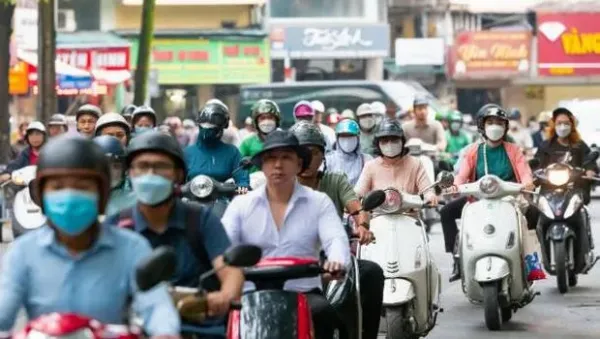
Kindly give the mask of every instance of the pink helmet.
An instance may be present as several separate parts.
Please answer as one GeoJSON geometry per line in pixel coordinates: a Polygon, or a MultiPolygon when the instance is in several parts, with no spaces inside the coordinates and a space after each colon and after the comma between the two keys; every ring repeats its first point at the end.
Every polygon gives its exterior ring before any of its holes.
{"type": "Polygon", "coordinates": [[[314,117],[315,113],[315,112],[310,102],[305,100],[302,100],[297,103],[294,107],[293,112],[295,118],[298,119],[306,118],[310,118],[314,117]]]}

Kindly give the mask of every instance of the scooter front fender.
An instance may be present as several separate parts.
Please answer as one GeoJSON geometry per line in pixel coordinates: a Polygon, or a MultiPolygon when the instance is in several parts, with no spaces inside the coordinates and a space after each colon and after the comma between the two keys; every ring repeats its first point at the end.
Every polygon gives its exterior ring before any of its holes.
{"type": "Polygon", "coordinates": [[[391,278],[393,279],[386,279],[384,283],[383,306],[400,305],[405,304],[414,299],[416,295],[413,283],[405,279],[391,278]]]}
{"type": "Polygon", "coordinates": [[[510,268],[508,262],[504,259],[499,257],[493,256],[488,256],[478,259],[475,265],[475,269],[474,280],[479,283],[484,283],[496,281],[500,280],[506,277],[510,274],[510,268]]]}

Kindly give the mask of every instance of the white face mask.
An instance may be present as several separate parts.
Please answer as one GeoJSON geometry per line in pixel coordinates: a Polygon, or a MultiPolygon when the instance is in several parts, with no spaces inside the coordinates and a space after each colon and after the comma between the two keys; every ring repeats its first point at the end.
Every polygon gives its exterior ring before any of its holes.
{"type": "Polygon", "coordinates": [[[458,131],[461,127],[461,123],[459,122],[454,122],[450,123],[450,129],[453,131],[458,131]]]}
{"type": "Polygon", "coordinates": [[[358,137],[354,136],[350,137],[339,137],[337,143],[341,150],[345,153],[353,153],[357,149],[359,141],[358,137]]]}
{"type": "Polygon", "coordinates": [[[504,136],[505,132],[505,128],[506,127],[498,125],[493,124],[489,125],[485,125],[485,134],[488,139],[494,142],[498,141],[504,136]]]}
{"type": "Polygon", "coordinates": [[[364,118],[359,118],[359,123],[360,127],[367,130],[373,128],[375,125],[375,118],[373,117],[366,117],[364,118]]]}
{"type": "Polygon", "coordinates": [[[270,120],[264,120],[258,123],[258,127],[261,133],[262,132],[264,134],[268,134],[272,132],[276,128],[276,124],[275,120],[268,119],[270,120]]]}
{"type": "Polygon", "coordinates": [[[379,146],[382,154],[386,157],[392,158],[397,156],[402,153],[403,146],[402,141],[397,141],[399,142],[389,142],[384,144],[379,142],[379,146]]]}
{"type": "Polygon", "coordinates": [[[568,136],[571,132],[571,125],[567,124],[560,124],[556,126],[556,133],[560,138],[564,138],[568,136]]]}

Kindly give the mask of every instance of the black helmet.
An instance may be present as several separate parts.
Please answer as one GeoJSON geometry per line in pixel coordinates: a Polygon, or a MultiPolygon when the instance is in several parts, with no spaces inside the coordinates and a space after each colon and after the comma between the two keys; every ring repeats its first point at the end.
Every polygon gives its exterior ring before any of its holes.
{"type": "Polygon", "coordinates": [[[570,110],[565,107],[558,107],[552,111],[552,120],[555,120],[557,115],[562,114],[567,114],[572,120],[573,118],[573,114],[570,110]]]}
{"type": "Polygon", "coordinates": [[[299,142],[300,146],[312,146],[310,145],[318,146],[324,152],[326,145],[325,137],[318,126],[310,122],[306,121],[300,121],[290,127],[289,131],[295,135],[299,142]]]}
{"type": "Polygon", "coordinates": [[[251,113],[253,124],[256,129],[258,129],[258,117],[263,114],[270,114],[274,116],[276,123],[276,127],[280,127],[281,113],[279,107],[274,101],[267,99],[261,99],[254,104],[252,108],[251,113]]]}
{"type": "Polygon", "coordinates": [[[87,114],[95,116],[97,120],[102,114],[102,113],[101,109],[97,106],[90,104],[85,104],[78,109],[76,113],[76,120],[78,120],[79,119],[81,115],[87,114]]]}
{"type": "Polygon", "coordinates": [[[144,152],[153,152],[165,154],[172,158],[178,168],[183,170],[185,178],[186,174],[186,166],[183,152],[178,142],[174,137],[165,134],[159,131],[151,131],[139,135],[132,139],[127,148],[126,153],[126,166],[129,168],[134,157],[138,154],[144,152]]]}
{"type": "Polygon", "coordinates": [[[81,175],[92,176],[98,179],[100,196],[99,203],[99,213],[103,214],[108,201],[111,182],[109,164],[107,159],[104,153],[100,147],[90,140],[79,136],[62,135],[52,139],[41,149],[38,160],[37,166],[36,179],[30,183],[30,189],[34,202],[43,209],[42,194],[45,179],[54,176],[64,176],[81,175]]]}
{"type": "Polygon", "coordinates": [[[120,141],[116,138],[112,136],[106,135],[98,136],[93,139],[94,143],[101,147],[105,155],[111,159],[119,160],[125,158],[125,151],[120,141]]]}
{"type": "Polygon", "coordinates": [[[500,106],[496,104],[487,104],[480,108],[477,114],[477,125],[479,132],[485,135],[485,120],[490,117],[494,116],[499,118],[505,121],[506,128],[508,128],[508,119],[509,121],[508,115],[504,109],[500,106]]]}
{"type": "Polygon", "coordinates": [[[404,142],[405,136],[403,130],[399,121],[392,119],[387,118],[382,121],[379,125],[375,134],[375,139],[392,136],[398,137],[403,139],[404,142]]]}
{"type": "Polygon", "coordinates": [[[130,104],[125,106],[124,106],[120,112],[122,116],[132,116],[133,113],[137,108],[138,107],[132,104],[130,104]]]}
{"type": "Polygon", "coordinates": [[[148,106],[143,105],[138,107],[133,111],[131,119],[131,125],[135,125],[136,120],[143,116],[147,116],[151,118],[153,121],[153,125],[156,126],[157,124],[157,117],[155,111],[149,106],[148,106]]]}
{"type": "Polygon", "coordinates": [[[215,125],[219,129],[223,130],[229,127],[229,113],[228,108],[224,105],[218,102],[212,102],[205,105],[198,113],[196,119],[196,123],[199,125],[203,123],[209,123],[215,125]]]}

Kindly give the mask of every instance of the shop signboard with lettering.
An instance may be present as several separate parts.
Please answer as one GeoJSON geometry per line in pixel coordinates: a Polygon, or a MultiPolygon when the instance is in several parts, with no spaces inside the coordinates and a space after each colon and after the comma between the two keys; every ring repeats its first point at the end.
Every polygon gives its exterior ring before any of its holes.
{"type": "Polygon", "coordinates": [[[369,58],[388,57],[390,49],[390,29],[388,24],[337,25],[323,25],[282,26],[278,25],[271,28],[270,38],[271,42],[271,54],[274,59],[291,58],[296,59],[301,58],[305,59],[316,58],[369,58]]]}
{"type": "Polygon", "coordinates": [[[476,32],[463,32],[458,35],[449,53],[448,71],[454,79],[468,78],[506,78],[514,76],[528,74],[530,67],[530,56],[531,36],[529,32],[523,31],[480,31],[476,32]]]}
{"type": "Polygon", "coordinates": [[[538,73],[542,76],[581,76],[600,75],[600,12],[570,12],[550,13],[542,12],[537,14],[538,38],[538,73]]]}
{"type": "MultiPolygon", "coordinates": [[[[239,84],[270,83],[270,58],[266,39],[258,40],[201,40],[181,39],[177,40],[161,39],[154,39],[152,47],[150,69],[155,69],[158,73],[158,80],[160,84],[239,84]]],[[[138,45],[136,41],[132,41],[132,54],[137,55],[138,45]]],[[[135,57],[132,61],[132,69],[136,66],[135,57]]]]}
{"type": "Polygon", "coordinates": [[[123,70],[129,70],[131,58],[130,47],[125,47],[88,48],[80,48],[76,49],[68,48],[57,48],[56,52],[57,60],[64,62],[72,66],[80,69],[89,70],[97,69],[104,70],[112,70],[116,71],[123,70]]]}

